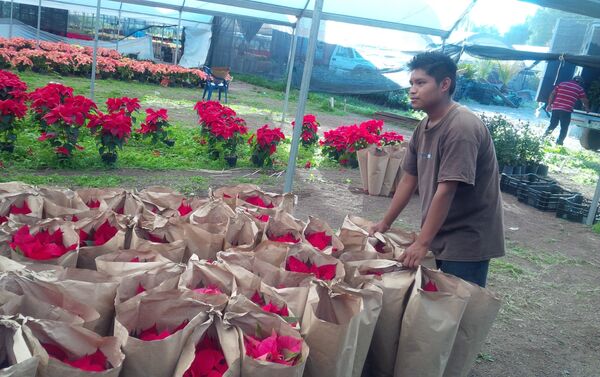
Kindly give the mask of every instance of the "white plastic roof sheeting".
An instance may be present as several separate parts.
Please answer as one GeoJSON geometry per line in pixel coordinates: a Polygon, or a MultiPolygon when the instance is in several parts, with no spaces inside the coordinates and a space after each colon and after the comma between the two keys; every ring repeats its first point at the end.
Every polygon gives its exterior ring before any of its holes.
{"type": "MultiPolygon", "coordinates": [[[[311,17],[315,0],[210,0],[206,1],[190,0],[125,0],[121,1],[101,0],[102,14],[118,15],[120,10],[122,16],[140,15],[136,18],[166,22],[178,21],[180,11],[183,26],[190,23],[209,23],[212,16],[227,16],[260,21],[276,25],[294,26],[299,17],[311,17]]],[[[427,34],[444,38],[448,36],[456,24],[476,0],[369,0],[325,0],[321,19],[326,20],[427,34]]],[[[97,5],[96,0],[42,0],[42,6],[66,9],[71,11],[88,12],[97,5]]],[[[17,0],[14,2],[38,5],[38,0],[17,0]]]]}

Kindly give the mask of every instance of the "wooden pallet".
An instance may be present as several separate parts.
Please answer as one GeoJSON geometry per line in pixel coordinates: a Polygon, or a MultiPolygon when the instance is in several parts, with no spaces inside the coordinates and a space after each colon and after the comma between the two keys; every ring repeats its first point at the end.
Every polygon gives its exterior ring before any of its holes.
{"type": "Polygon", "coordinates": [[[374,118],[390,122],[400,123],[412,127],[416,127],[419,121],[418,119],[406,116],[396,114],[388,112],[376,112],[373,114],[374,118]]]}

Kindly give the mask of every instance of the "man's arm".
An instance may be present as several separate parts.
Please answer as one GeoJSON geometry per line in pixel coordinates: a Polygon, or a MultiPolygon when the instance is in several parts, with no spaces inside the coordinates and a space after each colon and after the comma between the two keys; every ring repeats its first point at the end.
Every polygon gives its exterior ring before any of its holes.
{"type": "Polygon", "coordinates": [[[581,100],[585,111],[587,112],[591,112],[590,111],[589,101],[587,97],[583,97],[581,100]]]}
{"type": "Polygon", "coordinates": [[[425,256],[435,236],[438,232],[446,219],[459,182],[455,181],[448,181],[439,183],[433,198],[424,223],[418,236],[415,242],[405,250],[399,259],[405,267],[412,268],[418,267],[425,256]]]}
{"type": "Polygon", "coordinates": [[[382,220],[371,228],[370,233],[371,235],[376,232],[384,233],[389,229],[391,225],[409,202],[417,186],[417,177],[405,172],[404,173],[397,187],[391,203],[382,220]]]}
{"type": "Polygon", "coordinates": [[[554,88],[551,93],[548,99],[547,106],[547,110],[551,110],[551,106],[555,98],[556,94],[556,88],[554,88]]]}

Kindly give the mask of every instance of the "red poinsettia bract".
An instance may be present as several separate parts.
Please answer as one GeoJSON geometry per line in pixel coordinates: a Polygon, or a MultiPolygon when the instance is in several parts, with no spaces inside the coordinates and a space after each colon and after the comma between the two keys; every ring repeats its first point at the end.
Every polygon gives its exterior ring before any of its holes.
{"type": "Polygon", "coordinates": [[[57,229],[55,232],[51,233],[47,230],[41,230],[34,235],[30,235],[30,230],[28,225],[24,225],[14,234],[10,246],[14,250],[21,253],[28,258],[38,260],[46,260],[60,257],[70,251],[76,249],[77,243],[66,247],[63,243],[63,233],[61,229],[57,229]]]}
{"type": "Polygon", "coordinates": [[[69,358],[66,351],[61,347],[57,345],[49,343],[41,343],[49,356],[58,360],[75,368],[86,371],[95,372],[107,371],[106,370],[112,368],[105,355],[100,349],[97,349],[95,353],[74,359],[69,358]]]}
{"type": "Polygon", "coordinates": [[[195,353],[195,357],[188,369],[184,374],[183,377],[222,377],[224,373],[228,370],[228,365],[222,350],[217,340],[209,336],[205,336],[196,346],[195,353]]]}
{"type": "Polygon", "coordinates": [[[311,274],[315,275],[318,278],[324,280],[331,280],[335,277],[336,271],[336,264],[330,264],[319,266],[310,262],[310,260],[306,263],[299,259],[293,256],[287,258],[286,269],[287,271],[311,274]]]}
{"type": "Polygon", "coordinates": [[[327,247],[331,245],[332,245],[332,236],[328,236],[325,231],[321,231],[323,232],[316,232],[309,234],[308,233],[305,237],[308,242],[316,248],[322,251],[323,250],[327,247]]]}
{"type": "Polygon", "coordinates": [[[184,320],[181,324],[171,331],[166,328],[160,332],[158,331],[156,323],[151,327],[141,331],[137,337],[139,340],[147,341],[162,340],[184,328],[189,322],[188,320],[184,320]]]}

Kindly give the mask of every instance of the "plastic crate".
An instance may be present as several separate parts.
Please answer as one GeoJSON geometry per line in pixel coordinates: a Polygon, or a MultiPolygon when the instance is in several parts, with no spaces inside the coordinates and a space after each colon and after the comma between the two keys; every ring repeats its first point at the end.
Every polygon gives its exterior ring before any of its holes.
{"type": "MultiPolygon", "coordinates": [[[[566,198],[560,198],[558,204],[556,215],[556,217],[579,223],[585,223],[591,206],[591,200],[585,198],[581,195],[576,195],[566,198]]],[[[597,206],[595,216],[593,222],[594,224],[600,221],[600,206],[597,206]]]]}
{"type": "Polygon", "coordinates": [[[500,185],[501,191],[511,194],[516,196],[519,186],[523,185],[542,184],[556,184],[556,181],[549,178],[542,177],[534,174],[510,175],[504,174],[501,174],[500,185]]]}
{"type": "Polygon", "coordinates": [[[517,191],[517,196],[519,201],[534,207],[542,211],[556,211],[558,206],[559,199],[571,197],[579,193],[568,191],[555,184],[547,184],[543,185],[520,185],[517,191]]]}

